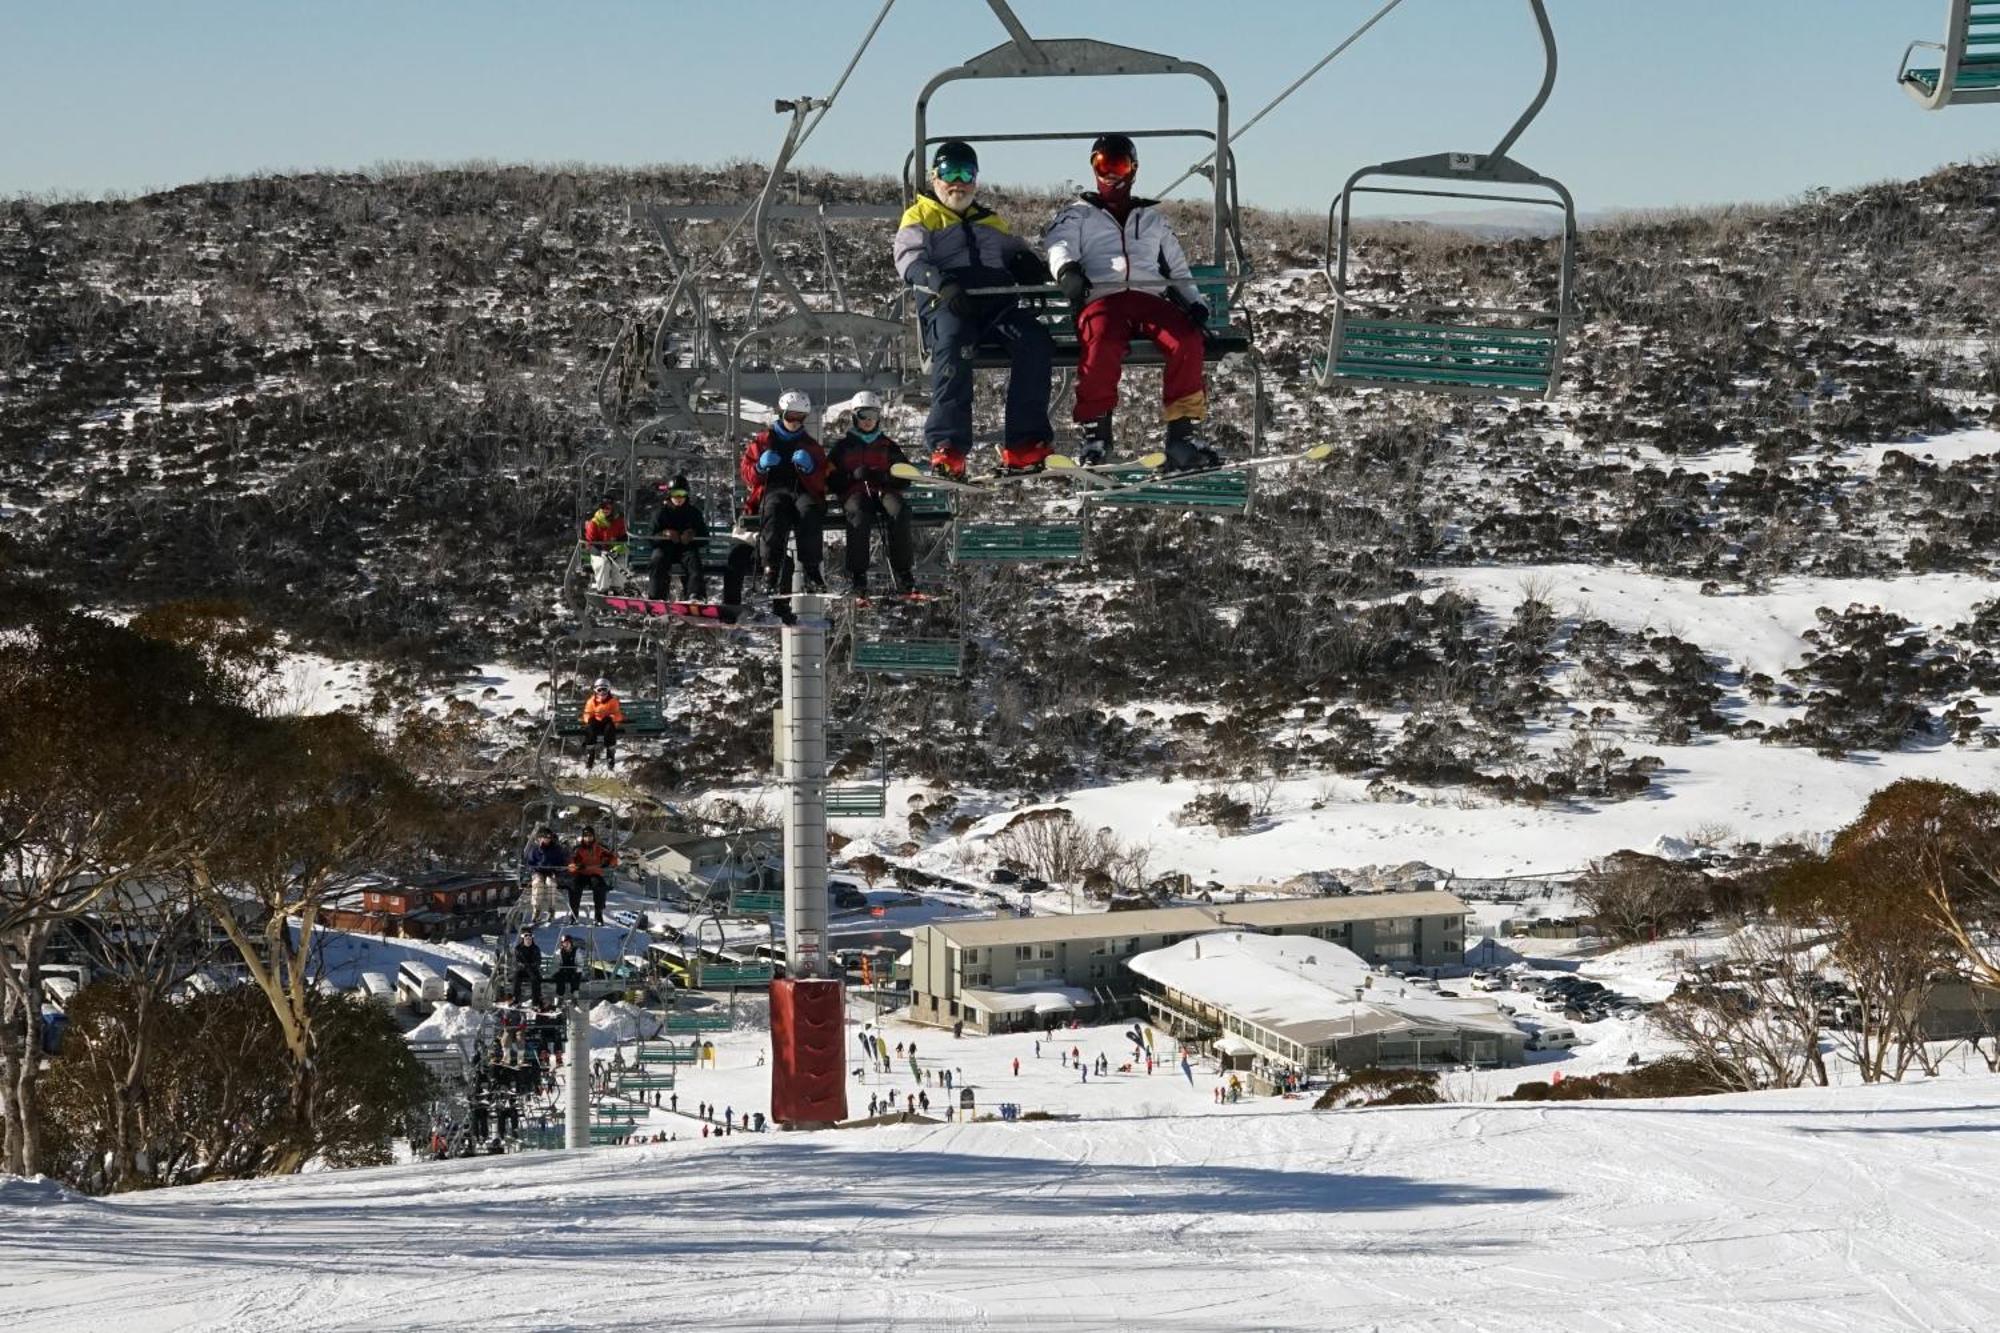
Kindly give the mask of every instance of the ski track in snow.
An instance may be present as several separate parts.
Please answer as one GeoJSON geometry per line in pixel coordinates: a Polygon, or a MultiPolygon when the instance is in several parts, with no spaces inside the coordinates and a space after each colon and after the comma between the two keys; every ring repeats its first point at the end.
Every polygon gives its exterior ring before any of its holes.
{"type": "Polygon", "coordinates": [[[1709,1330],[1988,1329],[2000,1292],[1988,1262],[2000,1229],[1988,1187],[2000,1172],[2000,1102],[1989,1079],[1641,1103],[1450,1106],[1318,1115],[1268,1111],[1171,1119],[891,1127],[487,1159],[49,1203],[0,1235],[0,1320],[32,1329],[421,1329],[465,1322],[493,1328],[912,1329],[1129,1328],[1709,1330]]]}

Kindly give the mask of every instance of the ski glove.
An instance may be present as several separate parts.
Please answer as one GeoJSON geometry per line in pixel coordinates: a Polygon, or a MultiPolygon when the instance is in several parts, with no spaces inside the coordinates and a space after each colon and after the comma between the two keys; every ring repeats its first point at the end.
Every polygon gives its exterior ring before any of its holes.
{"type": "Polygon", "coordinates": [[[1186,304],[1183,308],[1188,317],[1193,320],[1197,327],[1205,330],[1209,322],[1210,314],[1208,307],[1202,302],[1197,301],[1186,304]]]}
{"type": "Polygon", "coordinates": [[[766,449],[759,455],[756,466],[759,473],[768,473],[780,466],[783,458],[776,449],[766,449]]]}
{"type": "Polygon", "coordinates": [[[802,449],[792,452],[791,461],[795,469],[802,475],[810,475],[816,470],[816,464],[814,459],[808,451],[802,449]]]}
{"type": "Polygon", "coordinates": [[[938,302],[953,315],[961,319],[970,318],[974,312],[974,304],[971,298],[960,284],[954,281],[948,281],[939,288],[937,296],[938,302]]]}
{"type": "Polygon", "coordinates": [[[1081,264],[1070,264],[1065,266],[1056,280],[1062,291],[1064,298],[1073,305],[1080,305],[1085,299],[1090,285],[1081,264]]]}

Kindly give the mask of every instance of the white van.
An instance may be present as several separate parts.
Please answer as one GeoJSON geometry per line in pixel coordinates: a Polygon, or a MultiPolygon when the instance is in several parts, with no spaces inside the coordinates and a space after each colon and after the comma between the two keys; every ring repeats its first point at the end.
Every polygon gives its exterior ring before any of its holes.
{"type": "Polygon", "coordinates": [[[455,963],[447,966],[445,974],[447,997],[454,1004],[480,1009],[489,1007],[493,998],[492,982],[488,973],[480,968],[469,964],[455,963]]]}
{"type": "Polygon", "coordinates": [[[1529,1051],[1562,1050],[1572,1049],[1582,1043],[1573,1028],[1557,1026],[1544,1028],[1529,1036],[1523,1046],[1529,1051]]]}
{"type": "Polygon", "coordinates": [[[392,1008],[396,1000],[395,988],[386,974],[378,971],[368,971],[361,974],[357,992],[366,999],[384,1008],[392,1008]]]}
{"type": "Polygon", "coordinates": [[[426,963],[412,960],[403,962],[398,968],[397,981],[397,998],[421,1013],[447,999],[447,988],[444,979],[426,963]]]}

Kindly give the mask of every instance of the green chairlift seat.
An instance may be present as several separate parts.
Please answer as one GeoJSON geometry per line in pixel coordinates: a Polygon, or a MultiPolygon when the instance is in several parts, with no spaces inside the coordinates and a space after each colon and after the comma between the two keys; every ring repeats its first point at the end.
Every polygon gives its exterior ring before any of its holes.
{"type": "Polygon", "coordinates": [[[953,676],[962,673],[965,647],[959,639],[862,639],[857,637],[852,644],[850,666],[855,672],[872,673],[953,676]]]}
{"type": "Polygon", "coordinates": [[[1912,42],[1904,54],[1897,81],[1911,97],[1927,109],[1939,109],[1946,106],[2000,101],[2000,0],[1950,0],[1945,43],[1912,42]],[[1938,52],[1940,64],[1927,67],[1911,67],[1910,60],[1919,49],[1938,52]]]}
{"type": "Polygon", "coordinates": [[[913,526],[937,526],[951,522],[955,517],[955,508],[951,493],[944,488],[914,483],[902,493],[913,526]]]}
{"type": "Polygon", "coordinates": [[[1086,545],[1086,526],[1082,523],[991,522],[958,524],[952,555],[960,563],[1010,563],[1076,560],[1084,557],[1086,545]]]}
{"type": "MultiPolygon", "coordinates": [[[[665,1017],[665,1031],[669,1033],[699,1033],[729,1031],[730,1021],[727,1014],[696,1012],[670,1012],[665,1017]]],[[[672,1047],[678,1051],[684,1051],[688,1048],[672,1047]]],[[[671,1042],[662,1044],[671,1046],[671,1042]]],[[[688,1061],[676,1060],[683,1063],[688,1061]]]]}
{"type": "MultiPolygon", "coordinates": [[[[1190,265],[1191,274],[1210,315],[1205,329],[1206,359],[1210,362],[1251,351],[1253,341],[1247,328],[1232,322],[1228,280],[1221,265],[1190,265]]],[[[1022,307],[1033,315],[1049,334],[1054,345],[1053,365],[1059,369],[1076,367],[1082,351],[1068,304],[1055,294],[1026,294],[1018,298],[1022,307]]],[[[981,343],[971,362],[978,369],[1002,369],[1010,364],[1010,352],[1005,342],[996,337],[981,343]]],[[[1125,365],[1163,365],[1165,357],[1149,339],[1134,339],[1126,357],[1125,365]]]]}
{"type": "Polygon", "coordinates": [[[1548,397],[1554,388],[1564,336],[1561,319],[1553,312],[1526,311],[1506,317],[1513,322],[1480,326],[1428,323],[1408,318],[1364,318],[1341,310],[1337,312],[1330,360],[1316,360],[1322,383],[1338,381],[1360,387],[1410,387],[1483,394],[1548,397]]]}
{"type": "MultiPolygon", "coordinates": [[[[650,1042],[641,1044],[637,1049],[637,1060],[641,1066],[693,1064],[698,1062],[699,1052],[698,1047],[678,1045],[672,1042],[650,1042]]],[[[680,1015],[669,1015],[666,1031],[673,1032],[678,1030],[672,1020],[680,1015]]]]}
{"type": "Polygon", "coordinates": [[[885,784],[878,782],[830,785],[825,790],[825,812],[828,817],[845,818],[880,818],[885,815],[887,795],[885,784]]]}
{"type": "Polygon", "coordinates": [[[524,1148],[539,1150],[560,1150],[566,1146],[565,1126],[559,1122],[550,1124],[523,1126],[518,1137],[524,1148]]]}
{"type": "Polygon", "coordinates": [[[616,1074],[615,1085],[619,1092],[673,1091],[676,1087],[676,1073],[671,1069],[649,1070],[626,1070],[616,1074]]]}
{"type": "Polygon", "coordinates": [[[768,962],[718,963],[698,961],[695,967],[695,986],[705,989],[723,987],[730,988],[767,985],[774,978],[774,967],[768,962]]]}
{"type": "Polygon", "coordinates": [[[1089,504],[1111,508],[1151,508],[1194,509],[1238,513],[1248,510],[1252,485],[1252,473],[1247,470],[1200,472],[1162,475],[1142,468],[1124,467],[1108,470],[1125,484],[1121,489],[1084,493],[1089,504]]]}
{"type": "Polygon", "coordinates": [[[783,892],[763,890],[743,889],[733,891],[730,896],[729,909],[732,914],[750,916],[780,914],[783,909],[783,892]]]}
{"type": "Polygon", "coordinates": [[[1556,81],[1557,50],[1543,0],[1530,0],[1544,49],[1544,76],[1535,97],[1489,153],[1449,152],[1380,163],[1353,172],[1328,210],[1325,273],[1332,287],[1335,309],[1326,354],[1313,362],[1318,385],[1404,389],[1486,396],[1551,397],[1556,389],[1573,309],[1577,222],[1573,198],[1560,182],[1537,173],[1506,154],[1544,106],[1556,81]],[[1352,207],[1360,195],[1464,200],[1557,210],[1561,216],[1554,301],[1514,304],[1496,309],[1461,303],[1447,304],[1412,291],[1389,297],[1359,293],[1349,280],[1353,241],[1352,207]],[[1374,178],[1389,178],[1389,183],[1364,184],[1374,178]]]}
{"type": "MultiPolygon", "coordinates": [[[[620,730],[620,738],[665,736],[668,730],[661,701],[654,699],[628,699],[620,697],[620,705],[627,722],[620,730]]],[[[580,719],[582,697],[568,696],[557,700],[557,735],[570,738],[585,736],[585,727],[580,719]]]]}

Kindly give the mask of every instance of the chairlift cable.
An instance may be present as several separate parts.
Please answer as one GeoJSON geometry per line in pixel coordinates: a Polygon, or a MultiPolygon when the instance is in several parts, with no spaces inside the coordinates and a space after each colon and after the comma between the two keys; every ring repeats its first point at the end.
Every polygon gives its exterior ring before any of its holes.
{"type": "MultiPolygon", "coordinates": [[[[793,155],[802,147],[835,103],[896,0],[885,0],[832,90],[818,105],[812,118],[805,126],[791,150],[793,155]]],[[[746,207],[719,242],[704,254],[690,259],[685,272],[694,276],[703,276],[756,213],[756,205],[754,201],[746,207]]]]}
{"type": "MultiPolygon", "coordinates": [[[[1239,128],[1231,130],[1230,141],[1232,147],[1269,113],[1350,47],[1404,1],[1388,0],[1385,4],[1332,50],[1290,84],[1239,128]]],[[[1158,193],[1164,198],[1181,184],[1197,174],[1216,157],[1212,150],[1195,161],[1178,177],[1158,193]]]]}

